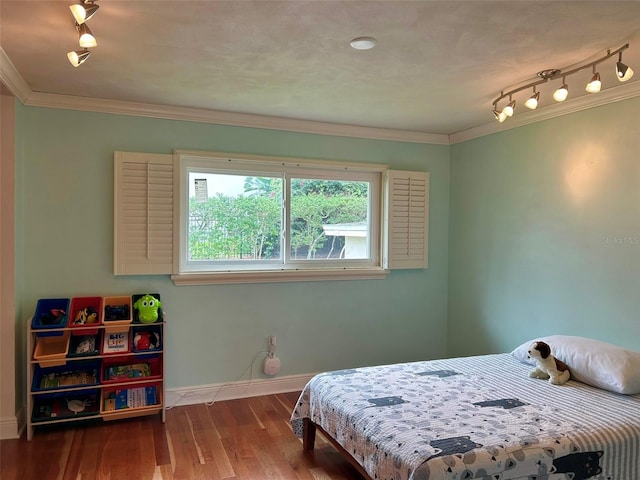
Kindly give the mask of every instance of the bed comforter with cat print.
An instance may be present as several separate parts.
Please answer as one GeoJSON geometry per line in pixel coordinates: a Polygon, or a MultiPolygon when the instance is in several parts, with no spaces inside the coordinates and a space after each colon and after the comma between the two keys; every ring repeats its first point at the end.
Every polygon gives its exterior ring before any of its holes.
{"type": "Polygon", "coordinates": [[[518,361],[508,354],[491,355],[351,369],[320,374],[310,380],[302,392],[291,418],[294,433],[302,437],[303,419],[309,418],[329,434],[376,480],[582,480],[640,480],[640,395],[619,395],[571,380],[563,386],[555,386],[544,380],[529,378],[531,367],[518,361]]]}

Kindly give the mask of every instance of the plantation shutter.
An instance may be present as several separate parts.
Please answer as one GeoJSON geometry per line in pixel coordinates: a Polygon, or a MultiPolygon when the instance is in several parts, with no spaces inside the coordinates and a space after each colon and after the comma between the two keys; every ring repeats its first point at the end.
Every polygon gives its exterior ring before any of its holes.
{"type": "Polygon", "coordinates": [[[386,180],[386,212],[387,216],[386,231],[385,268],[392,269],[401,269],[424,268],[428,267],[428,217],[429,195],[429,174],[425,172],[413,172],[388,170],[386,180]]]}
{"type": "Polygon", "coordinates": [[[173,155],[124,152],[114,152],[114,275],[171,274],[173,267],[173,155]]]}

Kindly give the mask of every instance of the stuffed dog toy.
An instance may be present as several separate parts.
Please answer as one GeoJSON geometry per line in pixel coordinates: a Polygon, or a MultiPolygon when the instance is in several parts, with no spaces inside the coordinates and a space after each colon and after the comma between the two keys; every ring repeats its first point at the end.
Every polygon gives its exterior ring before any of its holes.
{"type": "Polygon", "coordinates": [[[549,382],[555,385],[561,385],[568,381],[570,377],[570,372],[568,366],[563,362],[557,359],[552,355],[549,345],[541,341],[537,341],[532,343],[528,351],[529,356],[535,360],[537,364],[537,368],[530,373],[530,377],[535,378],[549,380],[549,382]]]}

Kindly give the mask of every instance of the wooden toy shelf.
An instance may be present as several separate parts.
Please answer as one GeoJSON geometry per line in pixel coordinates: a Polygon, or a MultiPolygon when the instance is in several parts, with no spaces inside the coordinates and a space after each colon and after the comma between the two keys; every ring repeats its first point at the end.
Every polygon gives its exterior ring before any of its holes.
{"type": "Polygon", "coordinates": [[[149,324],[133,322],[127,325],[96,324],[79,326],[66,323],[50,327],[34,327],[33,319],[29,320],[27,339],[27,404],[26,408],[27,440],[31,440],[35,428],[44,425],[101,419],[105,421],[159,413],[165,423],[165,368],[164,335],[167,317],[163,315],[162,320],[149,324]],[[133,345],[134,334],[151,330],[156,333],[160,342],[151,349],[137,351],[133,345]],[[86,335],[95,335],[93,352],[78,354],[70,351],[69,344],[74,345],[75,337],[82,337],[86,335]],[[117,338],[125,339],[126,347],[121,351],[104,352],[102,343],[106,335],[112,335],[117,332],[117,338]],[[71,382],[65,385],[61,379],[71,382]],[[79,379],[87,380],[76,384],[79,379]],[[107,376],[113,374],[114,378],[107,376]]]}

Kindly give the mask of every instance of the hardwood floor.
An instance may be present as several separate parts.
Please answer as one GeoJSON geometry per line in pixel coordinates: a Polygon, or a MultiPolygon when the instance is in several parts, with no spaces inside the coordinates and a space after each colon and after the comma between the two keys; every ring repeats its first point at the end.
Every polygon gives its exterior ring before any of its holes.
{"type": "Polygon", "coordinates": [[[362,480],[361,476],[320,433],[317,438],[314,452],[303,453],[301,441],[293,435],[289,422],[290,413],[298,397],[297,392],[218,402],[211,406],[201,405],[175,407],[167,411],[164,426],[159,415],[112,422],[97,422],[69,427],[37,428],[31,443],[24,439],[0,441],[0,479],[5,480],[131,480],[226,479],[249,480],[275,479],[338,480],[362,480]]]}

